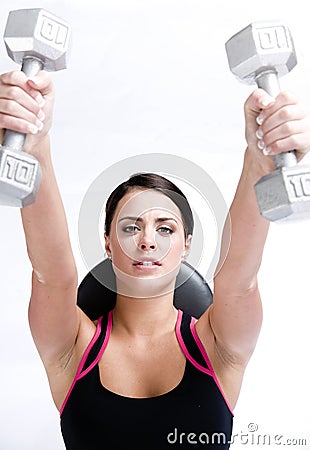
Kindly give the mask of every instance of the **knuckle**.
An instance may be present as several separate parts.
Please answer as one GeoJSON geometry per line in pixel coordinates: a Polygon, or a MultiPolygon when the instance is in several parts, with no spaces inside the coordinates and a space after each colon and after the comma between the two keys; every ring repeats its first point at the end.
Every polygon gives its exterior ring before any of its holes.
{"type": "Polygon", "coordinates": [[[20,97],[20,88],[14,85],[10,86],[9,85],[7,92],[8,97],[11,99],[18,101],[20,97]]]}
{"type": "Polygon", "coordinates": [[[282,107],[279,111],[279,118],[284,121],[287,121],[290,117],[290,111],[289,107],[286,106],[282,107]]]}
{"type": "Polygon", "coordinates": [[[5,74],[4,77],[7,84],[18,84],[23,81],[25,80],[26,76],[21,70],[17,71],[12,71],[5,74]]]}
{"type": "Polygon", "coordinates": [[[3,106],[6,113],[6,115],[14,115],[16,112],[16,103],[13,102],[15,101],[8,100],[4,102],[3,106]]]}
{"type": "Polygon", "coordinates": [[[272,150],[272,152],[276,154],[281,152],[283,149],[283,142],[279,141],[274,141],[276,142],[273,142],[270,146],[272,150]]]}
{"type": "Polygon", "coordinates": [[[246,111],[250,109],[253,109],[259,102],[259,100],[262,94],[260,89],[255,89],[249,96],[246,100],[244,104],[244,110],[246,111]]]}
{"type": "Polygon", "coordinates": [[[285,135],[290,135],[294,133],[294,127],[293,123],[288,121],[289,122],[286,122],[283,126],[283,131],[285,135]]]}
{"type": "Polygon", "coordinates": [[[261,89],[257,89],[253,91],[248,100],[248,104],[253,108],[253,107],[259,111],[261,107],[261,101],[264,95],[267,95],[261,89]]]}
{"type": "Polygon", "coordinates": [[[263,94],[264,96],[264,91],[263,91],[260,89],[255,89],[252,94],[251,96],[254,101],[258,101],[262,96],[263,94]]]}
{"type": "Polygon", "coordinates": [[[2,114],[0,120],[1,128],[10,130],[27,134],[27,121],[11,116],[2,114]]]}
{"type": "Polygon", "coordinates": [[[5,129],[12,129],[13,125],[13,119],[12,117],[5,114],[1,114],[0,117],[0,119],[1,127],[5,129]]]}
{"type": "Polygon", "coordinates": [[[7,72],[2,75],[2,80],[3,84],[11,84],[15,75],[15,72],[7,72]]]}
{"type": "Polygon", "coordinates": [[[295,135],[291,137],[290,140],[291,147],[292,149],[299,148],[300,144],[300,142],[297,136],[295,135]]]}
{"type": "Polygon", "coordinates": [[[280,98],[282,102],[291,104],[299,102],[297,96],[290,91],[288,90],[283,90],[279,95],[280,98]]]}

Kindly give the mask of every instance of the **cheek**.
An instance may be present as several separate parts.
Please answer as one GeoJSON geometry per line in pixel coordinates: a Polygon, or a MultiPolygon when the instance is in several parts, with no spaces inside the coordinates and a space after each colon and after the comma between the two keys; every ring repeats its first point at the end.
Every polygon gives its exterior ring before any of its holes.
{"type": "Polygon", "coordinates": [[[125,238],[119,239],[118,244],[120,254],[121,253],[123,258],[127,257],[131,259],[135,259],[134,256],[137,252],[137,241],[135,237],[133,236],[129,236],[131,237],[126,236],[125,238]]]}
{"type": "Polygon", "coordinates": [[[174,241],[173,236],[169,235],[165,236],[159,234],[157,235],[156,236],[156,241],[157,251],[160,256],[161,259],[165,258],[171,254],[174,250],[174,241]]]}
{"type": "Polygon", "coordinates": [[[114,256],[119,258],[120,265],[122,261],[125,262],[127,257],[130,259],[134,259],[137,252],[138,240],[137,236],[131,235],[126,234],[121,231],[113,233],[113,237],[111,240],[111,248],[114,256]]]}
{"type": "Polygon", "coordinates": [[[179,236],[172,236],[169,240],[169,250],[167,247],[166,256],[170,259],[177,259],[177,260],[181,258],[184,251],[184,240],[179,236]]]}
{"type": "Polygon", "coordinates": [[[114,259],[118,256],[122,256],[123,250],[123,244],[121,240],[120,242],[118,231],[113,228],[110,233],[109,240],[110,245],[109,245],[114,259]]]}
{"type": "Polygon", "coordinates": [[[127,238],[115,238],[113,239],[113,243],[111,247],[113,252],[116,257],[117,255],[120,259],[124,259],[126,256],[130,256],[133,252],[136,247],[135,241],[134,240],[131,236],[128,240],[128,235],[127,238]]]}

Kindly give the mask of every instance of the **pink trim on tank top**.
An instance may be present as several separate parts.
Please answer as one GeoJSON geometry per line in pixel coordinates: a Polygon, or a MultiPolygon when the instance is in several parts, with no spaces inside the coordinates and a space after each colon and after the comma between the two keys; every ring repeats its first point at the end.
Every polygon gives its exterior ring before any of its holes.
{"type": "Polygon", "coordinates": [[[180,327],[181,329],[181,325],[183,313],[181,310],[178,310],[178,315],[176,327],[176,335],[182,350],[187,359],[199,370],[211,376],[212,376],[212,372],[195,361],[189,353],[182,337],[180,327]]]}
{"type": "Polygon", "coordinates": [[[213,368],[207,353],[197,333],[195,326],[197,319],[196,319],[192,317],[192,319],[190,325],[190,329],[193,337],[208,367],[210,368],[211,374],[229,409],[232,415],[234,416],[234,413],[229,404],[220,385],[213,368]]]}
{"type": "MultiPolygon", "coordinates": [[[[206,351],[197,333],[195,326],[197,319],[192,317],[190,325],[190,329],[193,337],[209,369],[202,366],[193,359],[189,353],[182,337],[180,329],[183,315],[183,311],[178,310],[178,314],[176,326],[176,335],[181,348],[187,359],[199,370],[207,374],[213,378],[232,415],[235,416],[226,398],[218,381],[208,356],[206,351]]],[[[59,412],[61,416],[72,391],[77,381],[82,378],[91,371],[94,366],[98,363],[108,343],[112,328],[112,311],[110,311],[108,315],[108,320],[105,338],[97,357],[89,367],[83,371],[81,371],[91,350],[100,335],[102,326],[102,317],[99,318],[95,333],[86,350],[79,364],[76,374],[69,390],[59,412]]]]}
{"type": "MultiPolygon", "coordinates": [[[[88,345],[79,364],[73,381],[63,403],[61,407],[59,412],[60,416],[61,416],[68,400],[75,385],[77,381],[89,372],[89,368],[82,372],[82,369],[85,363],[90,352],[98,338],[101,332],[102,326],[102,317],[100,317],[97,324],[96,330],[92,339],[88,345]]],[[[111,330],[112,318],[112,311],[110,311],[108,318],[108,326],[111,330]]],[[[107,340],[105,336],[104,344],[107,345],[107,340]]],[[[93,367],[93,364],[90,365],[93,367]]]]}
{"type": "Polygon", "coordinates": [[[82,372],[78,374],[77,379],[78,380],[82,378],[92,370],[94,366],[98,363],[108,343],[110,336],[112,328],[112,311],[110,311],[108,315],[108,320],[106,332],[105,336],[104,341],[96,358],[90,365],[89,367],[82,372]]]}

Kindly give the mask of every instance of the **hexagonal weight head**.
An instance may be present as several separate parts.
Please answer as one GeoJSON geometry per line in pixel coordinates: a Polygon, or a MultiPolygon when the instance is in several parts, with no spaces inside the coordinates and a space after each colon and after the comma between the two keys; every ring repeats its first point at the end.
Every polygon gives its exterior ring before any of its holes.
{"type": "Polygon", "coordinates": [[[41,168],[39,162],[31,155],[24,152],[18,152],[5,147],[0,147],[0,204],[8,206],[24,207],[34,202],[38,191],[41,179],[41,168]]]}
{"type": "Polygon", "coordinates": [[[254,22],[231,37],[225,44],[230,70],[240,81],[250,84],[254,84],[258,75],[262,72],[272,68],[277,74],[280,77],[290,72],[297,63],[296,53],[290,32],[287,26],[277,22],[254,22]]]}
{"type": "Polygon", "coordinates": [[[48,71],[55,71],[63,69],[67,67],[68,57],[68,52],[70,45],[70,28],[66,22],[45,10],[41,9],[23,9],[10,12],[4,34],[4,40],[8,54],[17,64],[22,64],[24,57],[33,57],[38,59],[43,62],[44,69],[48,71]]]}
{"type": "Polygon", "coordinates": [[[277,222],[288,221],[297,221],[310,218],[310,167],[297,165],[293,167],[283,167],[261,178],[254,186],[259,207],[260,213],[268,220],[277,222]]]}

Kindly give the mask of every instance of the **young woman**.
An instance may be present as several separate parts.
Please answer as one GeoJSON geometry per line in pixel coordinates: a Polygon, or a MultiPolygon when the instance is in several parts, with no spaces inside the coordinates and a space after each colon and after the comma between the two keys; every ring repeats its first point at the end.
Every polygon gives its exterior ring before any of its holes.
{"type": "Polygon", "coordinates": [[[28,252],[33,269],[29,319],[33,337],[47,374],[54,402],[61,414],[61,426],[66,448],[71,450],[134,447],[159,449],[167,447],[192,448],[193,444],[207,448],[228,449],[232,428],[233,410],[237,401],[245,369],[254,349],[261,328],[262,310],[257,278],[269,224],[259,213],[253,186],[258,179],[274,170],[272,155],[296,149],[299,161],[310,149],[310,114],[292,94],[282,91],[275,100],[258,88],[249,97],[244,106],[247,144],[242,172],[230,210],[231,240],[226,258],[214,281],[213,305],[196,322],[173,307],[173,288],[181,262],[189,252],[193,225],[189,207],[182,193],[168,181],[152,174],[141,175],[126,182],[115,191],[108,201],[105,232],[106,252],[112,261],[117,283],[117,301],[113,312],[93,323],[76,305],[78,276],[69,238],[66,220],[51,161],[49,131],[52,121],[54,89],[49,75],[44,71],[29,81],[22,72],[12,72],[0,76],[0,127],[28,133],[25,149],[41,162],[43,177],[36,203],[21,210],[28,252]]]}

